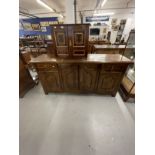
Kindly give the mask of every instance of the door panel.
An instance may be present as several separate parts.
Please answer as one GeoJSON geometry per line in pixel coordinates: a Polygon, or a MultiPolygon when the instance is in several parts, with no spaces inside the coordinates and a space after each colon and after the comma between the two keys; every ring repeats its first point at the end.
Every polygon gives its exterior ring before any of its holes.
{"type": "Polygon", "coordinates": [[[69,38],[70,36],[69,40],[70,38],[70,50],[72,50],[72,55],[75,56],[85,56],[86,52],[87,52],[88,44],[88,40],[89,30],[88,25],[76,25],[74,26],[68,26],[69,38]]]}
{"type": "Polygon", "coordinates": [[[116,91],[118,86],[119,86],[121,77],[122,77],[122,74],[121,73],[109,72],[105,72],[100,74],[98,84],[97,91],[101,93],[111,93],[109,92],[114,93],[116,91]]]}
{"type": "Polygon", "coordinates": [[[91,91],[91,92],[95,91],[95,87],[97,75],[98,70],[97,69],[97,65],[91,65],[87,64],[89,65],[83,64],[85,65],[80,65],[79,73],[80,79],[80,90],[85,91],[91,91]]]}
{"type": "Polygon", "coordinates": [[[69,56],[68,41],[68,31],[67,26],[53,26],[52,29],[52,34],[53,40],[55,47],[56,52],[58,56],[69,56]]]}
{"type": "Polygon", "coordinates": [[[61,87],[59,75],[58,71],[49,71],[47,72],[39,72],[39,77],[43,86],[43,88],[44,88],[46,92],[55,91],[53,92],[57,91],[60,91],[61,89],[61,87]]]}
{"type": "Polygon", "coordinates": [[[60,65],[62,77],[63,89],[67,91],[74,91],[78,90],[78,65],[72,64],[62,64],[60,65]]]}

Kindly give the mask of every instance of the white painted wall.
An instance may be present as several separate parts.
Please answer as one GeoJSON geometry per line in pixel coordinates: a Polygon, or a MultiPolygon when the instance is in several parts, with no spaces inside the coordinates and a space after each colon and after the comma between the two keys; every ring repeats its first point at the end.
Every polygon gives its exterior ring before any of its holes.
{"type": "MultiPolygon", "coordinates": [[[[104,22],[108,25],[107,27],[108,31],[111,31],[111,40],[110,38],[111,43],[114,43],[116,39],[117,33],[117,31],[113,31],[111,28],[111,21],[113,18],[117,18],[117,26],[120,22],[120,20],[125,19],[127,20],[123,33],[122,37],[124,37],[125,41],[127,41],[129,33],[131,30],[131,29],[135,28],[135,21],[134,14],[119,14],[111,16],[108,22],[104,22]]],[[[90,26],[90,28],[100,28],[100,36],[101,38],[104,34],[102,33],[103,31],[104,26],[90,26]]],[[[84,16],[84,23],[86,23],[85,18],[84,16]]],[[[90,37],[91,39],[91,36],[90,37]]]]}
{"type": "Polygon", "coordinates": [[[74,5],[74,0],[66,0],[65,7],[66,12],[65,15],[66,16],[65,21],[66,24],[71,24],[75,23],[74,12],[74,7],[73,3],[74,5]]]}

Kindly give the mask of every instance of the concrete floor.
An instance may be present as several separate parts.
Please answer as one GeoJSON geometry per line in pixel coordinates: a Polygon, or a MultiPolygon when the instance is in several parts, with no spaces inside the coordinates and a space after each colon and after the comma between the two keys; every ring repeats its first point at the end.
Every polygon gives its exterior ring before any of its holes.
{"type": "Polygon", "coordinates": [[[41,85],[38,85],[27,93],[23,99],[20,99],[20,144],[20,155],[134,155],[135,146],[134,137],[134,103],[128,103],[124,104],[118,93],[115,98],[108,96],[93,95],[59,94],[50,93],[49,95],[44,95],[41,85]]]}

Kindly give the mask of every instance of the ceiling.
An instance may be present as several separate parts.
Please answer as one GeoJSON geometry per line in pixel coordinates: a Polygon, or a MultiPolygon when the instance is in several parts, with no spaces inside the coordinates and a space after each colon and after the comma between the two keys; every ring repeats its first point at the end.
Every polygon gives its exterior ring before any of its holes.
{"type": "MultiPolygon", "coordinates": [[[[77,0],[77,11],[82,11],[84,15],[90,15],[96,10],[102,9],[102,11],[107,12],[112,11],[118,14],[127,14],[134,13],[135,1],[136,0],[107,0],[107,1],[103,7],[101,7],[101,4],[103,0],[77,0]]],[[[38,4],[36,0],[19,0],[19,3],[20,11],[32,14],[37,16],[40,17],[54,16],[57,14],[50,12],[50,11],[39,4],[38,4]]],[[[61,12],[64,16],[65,14],[65,10],[66,0],[42,0],[47,4],[58,12],[61,12]]],[[[73,4],[72,0],[69,1],[73,4]]]]}

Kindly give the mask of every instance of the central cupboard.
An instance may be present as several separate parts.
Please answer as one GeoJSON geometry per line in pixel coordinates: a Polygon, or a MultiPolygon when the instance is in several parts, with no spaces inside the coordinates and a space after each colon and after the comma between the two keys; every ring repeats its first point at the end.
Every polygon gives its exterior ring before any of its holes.
{"type": "Polygon", "coordinates": [[[53,25],[51,26],[52,30],[53,45],[55,53],[56,56],[63,57],[63,58],[68,57],[83,57],[87,56],[88,45],[89,31],[89,24],[63,24],[61,25],[53,25]]]}

